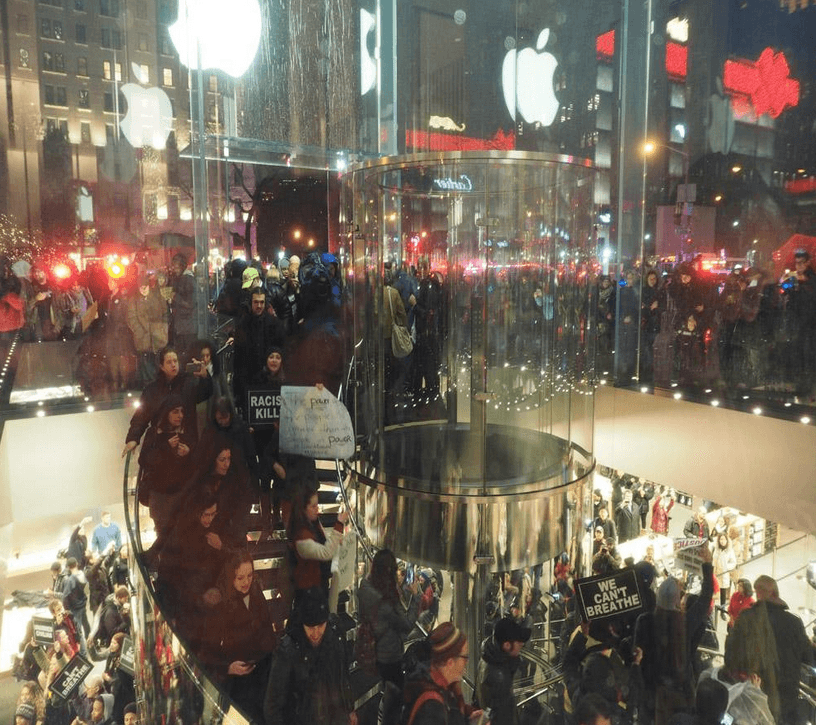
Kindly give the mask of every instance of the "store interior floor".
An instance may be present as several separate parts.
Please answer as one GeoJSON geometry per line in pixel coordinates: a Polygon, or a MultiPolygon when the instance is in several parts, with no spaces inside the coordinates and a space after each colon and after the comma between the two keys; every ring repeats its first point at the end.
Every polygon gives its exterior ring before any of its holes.
{"type": "MultiPolygon", "coordinates": [[[[808,585],[803,567],[816,556],[813,537],[779,527],[779,546],[776,550],[743,565],[742,575],[752,581],[761,574],[769,574],[778,580],[782,598],[789,602],[792,611],[801,616],[809,631],[816,619],[816,591],[808,585]]],[[[49,568],[59,548],[66,545],[72,524],[68,523],[49,532],[41,532],[40,540],[51,543],[34,551],[21,552],[10,562],[6,601],[8,605],[10,591],[19,590],[42,590],[48,588],[51,580],[49,568]]],[[[28,622],[35,611],[31,608],[14,606],[3,610],[0,632],[0,721],[5,717],[4,713],[12,713],[19,687],[10,673],[13,654],[17,652],[28,622]]],[[[682,529],[694,509],[677,504],[672,512],[669,530],[669,537],[683,537],[682,529]]],[[[720,646],[724,645],[726,625],[719,617],[715,617],[720,646]]],[[[124,530],[124,517],[121,506],[112,509],[114,518],[124,530]]],[[[450,602],[443,599],[440,608],[441,613],[450,611],[450,602]]]]}

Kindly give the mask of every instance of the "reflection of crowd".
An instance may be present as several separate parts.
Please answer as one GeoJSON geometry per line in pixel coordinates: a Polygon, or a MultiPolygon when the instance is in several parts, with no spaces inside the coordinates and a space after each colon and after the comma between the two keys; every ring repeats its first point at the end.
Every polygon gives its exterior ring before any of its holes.
{"type": "Polygon", "coordinates": [[[681,263],[665,279],[654,270],[648,270],[642,281],[631,271],[617,284],[608,276],[600,276],[596,291],[599,369],[611,370],[613,348],[618,350],[618,380],[629,384],[637,371],[638,336],[640,340],[640,380],[665,386],[674,383],[691,386],[721,384],[733,389],[779,386],[802,397],[812,393],[816,368],[816,275],[808,253],[800,250],[795,256],[794,270],[779,282],[757,268],[737,269],[724,278],[705,272],[695,263],[681,263]]]}

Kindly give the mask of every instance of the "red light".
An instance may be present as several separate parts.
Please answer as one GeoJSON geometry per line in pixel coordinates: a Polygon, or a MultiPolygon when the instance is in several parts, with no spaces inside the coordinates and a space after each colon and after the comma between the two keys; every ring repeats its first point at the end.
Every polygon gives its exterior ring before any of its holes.
{"type": "Polygon", "coordinates": [[[795,194],[801,194],[816,191],[816,178],[812,178],[797,179],[789,181],[785,183],[785,189],[788,193],[795,194]]]}
{"type": "Polygon", "coordinates": [[[613,29],[596,37],[596,55],[599,60],[610,60],[614,57],[615,41],[615,30],[613,29]]]}
{"type": "Polygon", "coordinates": [[[730,60],[725,61],[723,76],[723,86],[734,98],[734,109],[736,114],[744,115],[752,109],[757,116],[767,113],[773,118],[777,118],[786,108],[798,106],[800,85],[797,80],[790,78],[790,68],[783,53],[776,53],[770,48],[766,48],[755,62],[742,59],[730,60]]]}
{"type": "Polygon", "coordinates": [[[669,42],[666,45],[666,58],[665,62],[667,72],[670,78],[677,80],[685,80],[687,75],[688,53],[688,47],[677,43],[669,42]]]}
{"type": "Polygon", "coordinates": [[[515,136],[512,132],[506,133],[500,129],[489,139],[481,139],[464,136],[457,136],[441,133],[430,133],[426,131],[406,129],[406,147],[410,148],[437,151],[462,150],[513,150],[515,146],[515,136]]]}
{"type": "Polygon", "coordinates": [[[107,266],[107,272],[110,277],[114,279],[119,279],[125,276],[125,267],[121,263],[117,261],[112,263],[107,266]]]}
{"type": "Polygon", "coordinates": [[[53,275],[58,279],[63,280],[69,278],[71,275],[71,270],[67,265],[63,263],[59,263],[54,266],[53,271],[53,275]]]}

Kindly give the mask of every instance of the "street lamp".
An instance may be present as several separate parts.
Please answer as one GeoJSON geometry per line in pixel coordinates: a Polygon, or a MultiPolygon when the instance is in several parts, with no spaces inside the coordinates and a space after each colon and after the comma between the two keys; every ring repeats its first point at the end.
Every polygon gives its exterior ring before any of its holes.
{"type": "MultiPolygon", "coordinates": [[[[683,157],[683,166],[684,184],[683,203],[689,203],[689,153],[669,145],[649,140],[644,142],[642,149],[645,157],[656,151],[657,146],[676,153],[683,157]]],[[[681,260],[682,256],[682,245],[677,256],[678,264],[681,260]]],[[[677,202],[679,202],[680,193],[678,189],[677,198],[677,202]]]]}

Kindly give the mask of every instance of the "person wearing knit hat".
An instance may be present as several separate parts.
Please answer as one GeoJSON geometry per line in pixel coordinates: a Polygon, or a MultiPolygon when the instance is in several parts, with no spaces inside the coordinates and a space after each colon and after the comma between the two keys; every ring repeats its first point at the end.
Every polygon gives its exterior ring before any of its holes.
{"type": "Polygon", "coordinates": [[[491,709],[491,721],[498,725],[516,725],[519,721],[513,689],[513,681],[521,663],[520,653],[525,643],[530,639],[531,629],[520,624],[512,616],[504,616],[495,625],[493,635],[483,640],[479,665],[476,691],[480,705],[491,709]]]}
{"type": "Polygon", "coordinates": [[[421,722],[425,725],[463,725],[468,721],[477,722],[483,713],[465,703],[461,688],[461,681],[469,659],[468,644],[465,634],[450,621],[439,625],[428,635],[427,642],[430,658],[430,666],[426,675],[407,679],[405,689],[405,706],[408,710],[408,725],[421,722]]]}
{"type": "Polygon", "coordinates": [[[15,725],[34,725],[36,717],[36,711],[34,705],[27,703],[22,703],[17,706],[15,713],[15,725]]]}
{"type": "Polygon", "coordinates": [[[329,621],[328,601],[325,593],[317,587],[303,592],[287,624],[286,632],[279,645],[271,664],[263,706],[265,725],[357,725],[357,715],[354,711],[354,699],[349,680],[349,669],[344,641],[333,622],[329,621]]]}

